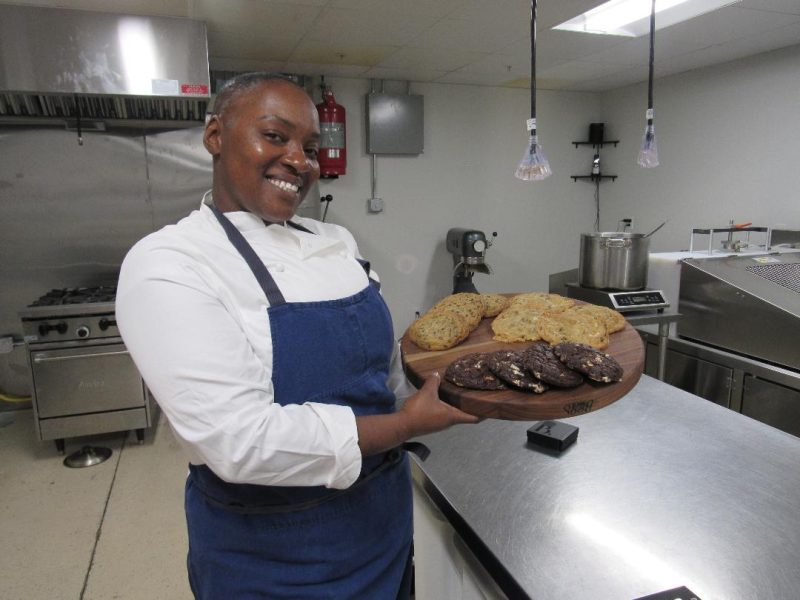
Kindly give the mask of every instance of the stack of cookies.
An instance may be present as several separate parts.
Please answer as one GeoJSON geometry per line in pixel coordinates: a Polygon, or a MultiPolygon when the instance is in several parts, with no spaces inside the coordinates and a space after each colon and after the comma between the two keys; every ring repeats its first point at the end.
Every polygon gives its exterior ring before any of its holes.
{"type": "Polygon", "coordinates": [[[542,340],[521,351],[502,350],[486,353],[472,353],[456,359],[446,368],[445,379],[455,385],[469,389],[488,390],[512,389],[525,392],[542,393],[551,387],[568,388],[579,386],[587,379],[595,382],[610,383],[622,380],[623,369],[615,358],[588,345],[571,342],[563,342],[553,346],[542,340]]]}
{"type": "Polygon", "coordinates": [[[575,342],[589,345],[597,349],[604,349],[608,347],[610,334],[622,330],[625,326],[625,319],[617,312],[609,308],[594,305],[578,304],[572,300],[557,294],[539,293],[516,294],[511,300],[508,307],[499,314],[492,324],[495,340],[507,342],[521,342],[543,340],[555,345],[564,342],[575,342]]]}
{"type": "Polygon", "coordinates": [[[483,318],[496,316],[507,307],[508,299],[500,294],[457,293],[444,298],[411,325],[408,331],[409,338],[419,347],[426,350],[444,350],[455,346],[463,341],[480,323],[483,318]]]}

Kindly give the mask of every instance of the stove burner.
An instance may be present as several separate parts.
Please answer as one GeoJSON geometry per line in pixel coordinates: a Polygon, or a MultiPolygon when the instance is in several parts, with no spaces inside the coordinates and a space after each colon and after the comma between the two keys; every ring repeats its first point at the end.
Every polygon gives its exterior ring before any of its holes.
{"type": "Polygon", "coordinates": [[[28,306],[30,307],[51,306],[73,304],[81,304],[107,302],[112,302],[115,300],[116,286],[99,286],[72,288],[53,289],[28,306]]]}

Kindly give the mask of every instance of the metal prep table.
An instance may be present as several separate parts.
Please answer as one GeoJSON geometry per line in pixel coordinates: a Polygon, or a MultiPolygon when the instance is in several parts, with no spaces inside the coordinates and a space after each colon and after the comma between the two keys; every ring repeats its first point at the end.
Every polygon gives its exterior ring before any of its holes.
{"type": "Polygon", "coordinates": [[[527,422],[486,420],[475,426],[464,425],[420,438],[432,451],[426,461],[412,463],[415,493],[415,562],[417,573],[417,599],[483,597],[533,598],[537,600],[630,600],[685,585],[702,600],[792,599],[800,597],[800,468],[800,439],[644,375],[629,394],[603,410],[563,420],[581,428],[576,443],[559,455],[526,446],[527,422]],[[462,549],[465,566],[481,572],[477,586],[455,578],[437,563],[435,537],[462,549]],[[434,515],[433,535],[418,523],[426,513],[434,515]]]}

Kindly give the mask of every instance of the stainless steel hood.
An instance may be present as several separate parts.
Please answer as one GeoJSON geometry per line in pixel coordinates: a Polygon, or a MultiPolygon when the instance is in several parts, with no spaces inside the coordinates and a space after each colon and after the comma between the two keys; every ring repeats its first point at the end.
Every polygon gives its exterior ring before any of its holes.
{"type": "Polygon", "coordinates": [[[196,125],[203,121],[210,94],[210,81],[206,27],[204,22],[178,18],[137,16],[41,7],[0,5],[0,122],[7,124],[35,124],[57,119],[61,121],[98,120],[123,124],[127,121],[154,121],[196,125]]]}

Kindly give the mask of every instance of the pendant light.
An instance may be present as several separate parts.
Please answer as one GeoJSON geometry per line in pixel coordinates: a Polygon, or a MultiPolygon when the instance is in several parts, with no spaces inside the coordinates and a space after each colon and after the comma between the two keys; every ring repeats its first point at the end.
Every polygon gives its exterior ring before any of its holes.
{"type": "Polygon", "coordinates": [[[654,113],[653,108],[653,92],[654,58],[655,16],[655,8],[656,0],[652,0],[651,5],[650,28],[649,82],[648,83],[648,108],[646,114],[647,122],[645,132],[643,136],[637,160],[637,164],[644,168],[652,168],[658,166],[659,162],[657,146],[653,122],[654,113]]]}
{"type": "Polygon", "coordinates": [[[536,181],[544,179],[552,174],[549,163],[538,140],[536,122],[536,72],[535,67],[536,51],[536,0],[531,0],[530,39],[531,39],[531,118],[527,120],[527,129],[529,133],[528,145],[514,175],[519,179],[527,181],[536,181]]]}

